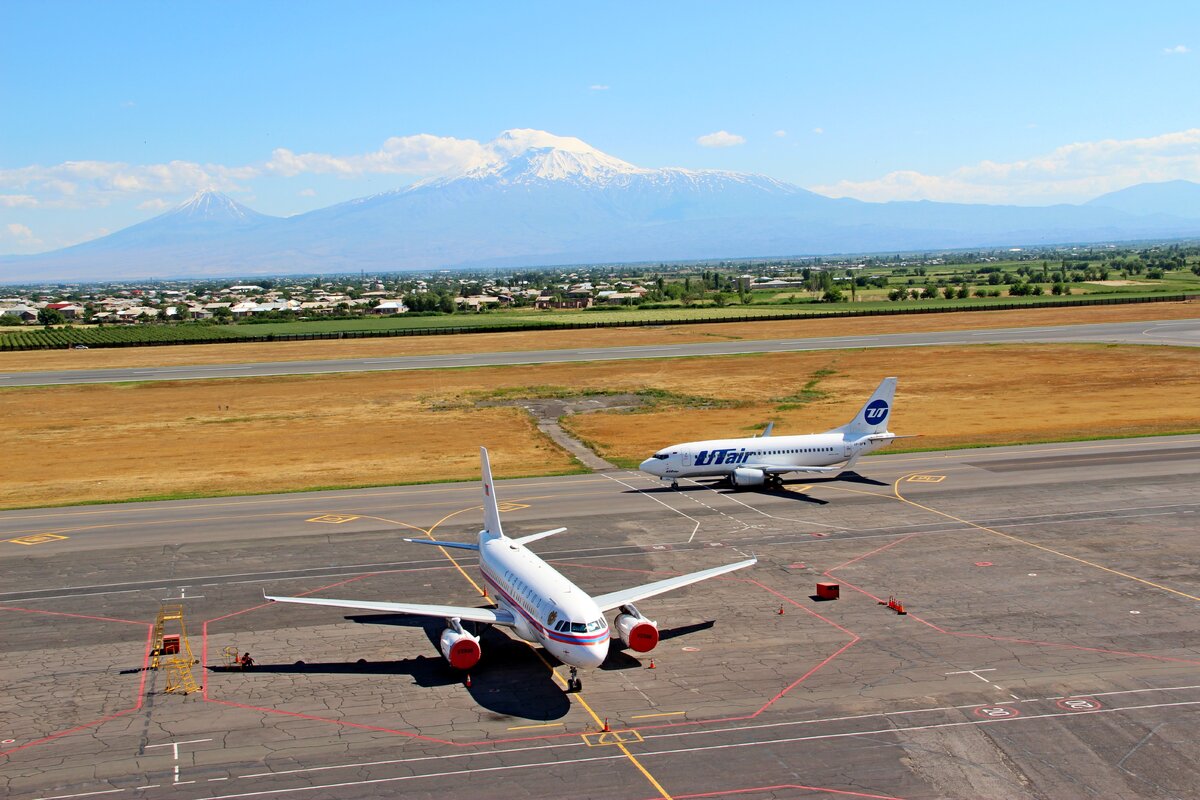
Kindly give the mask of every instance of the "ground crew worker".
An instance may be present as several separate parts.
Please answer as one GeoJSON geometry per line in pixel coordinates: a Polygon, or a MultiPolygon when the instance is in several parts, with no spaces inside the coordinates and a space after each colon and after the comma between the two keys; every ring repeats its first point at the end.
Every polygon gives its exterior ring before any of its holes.
{"type": "Polygon", "coordinates": [[[248,669],[252,667],[255,662],[248,651],[241,656],[240,661],[241,667],[244,669],[248,669]]]}

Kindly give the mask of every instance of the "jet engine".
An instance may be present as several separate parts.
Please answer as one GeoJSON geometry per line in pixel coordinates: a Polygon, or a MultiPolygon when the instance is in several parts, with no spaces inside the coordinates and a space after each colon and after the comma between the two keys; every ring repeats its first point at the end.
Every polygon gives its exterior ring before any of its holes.
{"type": "Polygon", "coordinates": [[[440,650],[451,666],[457,669],[466,670],[475,666],[481,658],[480,638],[464,631],[459,620],[453,619],[442,633],[440,641],[440,650]]]}
{"type": "Polygon", "coordinates": [[[633,606],[624,606],[621,613],[615,619],[615,626],[622,639],[631,650],[644,653],[653,650],[659,642],[659,632],[656,622],[646,619],[633,606]]]}
{"type": "Polygon", "coordinates": [[[730,477],[733,485],[738,487],[762,486],[766,480],[766,475],[762,470],[743,467],[738,467],[732,472],[730,477]]]}

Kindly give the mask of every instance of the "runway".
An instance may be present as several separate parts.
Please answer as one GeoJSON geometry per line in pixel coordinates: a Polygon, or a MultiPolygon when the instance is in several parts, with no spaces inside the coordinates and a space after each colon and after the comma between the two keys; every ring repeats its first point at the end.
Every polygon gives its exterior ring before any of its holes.
{"type": "Polygon", "coordinates": [[[488,366],[685,357],[821,350],[1010,343],[1056,343],[1085,342],[1187,346],[1200,346],[1200,319],[1019,328],[797,339],[721,341],[687,344],[506,352],[241,364],[0,373],[0,387],[252,377],[399,370],[434,369],[488,366]]]}
{"type": "Polygon", "coordinates": [[[757,567],[640,604],[665,635],[647,657],[618,651],[572,695],[562,691],[563,670],[505,632],[484,631],[484,659],[467,683],[437,653],[438,621],[261,603],[261,592],[483,605],[462,552],[405,546],[402,535],[468,540],[480,526],[478,483],[0,512],[0,668],[7,679],[0,705],[3,793],[12,798],[479,797],[695,798],[700,797],[1185,797],[1200,794],[1200,546],[1197,542],[1200,436],[1185,436],[868,457],[843,479],[790,482],[783,492],[742,493],[692,482],[675,491],[630,471],[498,483],[510,536],[566,525],[569,531],[533,546],[580,586],[595,593],[757,554],[757,567]],[[163,695],[166,674],[145,670],[150,624],[163,601],[184,606],[201,693],[163,695]],[[224,668],[225,647],[251,651],[260,666],[249,673],[224,668]],[[820,603],[811,597],[817,580],[841,583],[841,600],[820,603]],[[902,617],[880,603],[893,596],[906,607],[902,617]]]}

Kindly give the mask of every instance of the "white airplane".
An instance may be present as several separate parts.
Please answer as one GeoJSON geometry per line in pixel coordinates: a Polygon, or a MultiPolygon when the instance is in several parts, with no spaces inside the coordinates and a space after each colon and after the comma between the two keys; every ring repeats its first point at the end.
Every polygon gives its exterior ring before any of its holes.
{"type": "Polygon", "coordinates": [[[771,437],[773,423],[769,424],[761,436],[745,438],[688,442],[664,448],[640,464],[642,471],[670,481],[677,488],[679,479],[718,476],[728,478],[734,487],[781,486],[783,474],[792,473],[835,474],[852,467],[860,455],[879,449],[902,437],[886,431],[896,386],[896,377],[888,377],[883,380],[859,413],[847,425],[819,434],[771,437]]]}
{"type": "Polygon", "coordinates": [[[644,617],[634,604],[642,600],[755,564],[755,558],[592,597],[526,547],[529,543],[567,530],[560,528],[509,539],[502,531],[487,450],[480,447],[482,468],[484,527],[478,534],[478,544],[404,538],[406,542],[478,551],[480,572],[496,601],[496,608],[483,608],[316,598],[264,596],[269,601],[317,605],[442,618],[448,623],[440,639],[440,651],[453,667],[465,670],[474,667],[481,660],[480,638],[463,629],[463,621],[511,627],[523,640],[541,645],[554,657],[571,667],[570,689],[578,692],[582,684],[576,668],[598,667],[606,658],[611,634],[604,612],[621,609],[613,624],[627,647],[639,652],[650,652],[660,640],[657,623],[644,617]]]}

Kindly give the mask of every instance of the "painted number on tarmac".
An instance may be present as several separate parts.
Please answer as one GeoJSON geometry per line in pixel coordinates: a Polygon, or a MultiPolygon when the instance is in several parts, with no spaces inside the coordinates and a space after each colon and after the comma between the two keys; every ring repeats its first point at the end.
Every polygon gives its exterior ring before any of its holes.
{"type": "Polygon", "coordinates": [[[1099,709],[1102,707],[1100,703],[1092,698],[1080,697],[1066,698],[1057,701],[1056,704],[1059,708],[1070,711],[1091,711],[1099,709]]]}
{"type": "Polygon", "coordinates": [[[329,514],[308,519],[307,522],[317,523],[340,524],[353,521],[361,518],[356,515],[343,515],[329,514]]]}
{"type": "Polygon", "coordinates": [[[945,479],[945,475],[914,475],[907,478],[907,482],[941,483],[945,479]]]}
{"type": "Polygon", "coordinates": [[[70,537],[57,534],[45,533],[16,538],[7,540],[8,542],[16,544],[29,546],[61,540],[64,540],[70,537]]]}
{"type": "Polygon", "coordinates": [[[1021,714],[1017,709],[1005,706],[982,706],[974,709],[975,715],[988,719],[996,719],[1015,718],[1021,714]]]}

